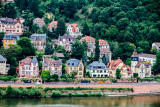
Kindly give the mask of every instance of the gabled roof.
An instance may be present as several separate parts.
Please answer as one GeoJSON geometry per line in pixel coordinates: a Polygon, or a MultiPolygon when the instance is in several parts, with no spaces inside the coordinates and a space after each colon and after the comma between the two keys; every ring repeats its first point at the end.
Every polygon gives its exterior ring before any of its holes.
{"type": "Polygon", "coordinates": [[[25,63],[29,63],[30,64],[32,60],[32,59],[28,57],[24,59],[19,62],[23,62],[20,64],[23,65],[25,63]]]}
{"type": "Polygon", "coordinates": [[[35,58],[34,56],[31,62],[32,63],[38,63],[36,56],[35,58]]]}
{"type": "Polygon", "coordinates": [[[71,28],[72,26],[72,31],[75,32],[76,32],[77,28],[78,30],[78,25],[76,24],[70,24],[71,28]]]}
{"type": "Polygon", "coordinates": [[[45,23],[41,18],[36,18],[32,21],[34,21],[34,23],[45,23]],[[37,22],[37,21],[38,21],[39,22],[37,22]]]}
{"type": "Polygon", "coordinates": [[[15,24],[18,23],[11,18],[0,18],[0,21],[5,24],[15,24]]]}
{"type": "Polygon", "coordinates": [[[111,69],[115,70],[121,62],[122,63],[124,64],[122,60],[121,59],[117,59],[115,62],[114,60],[110,61],[110,62],[107,66],[109,69],[111,66],[111,69]]]}
{"type": "Polygon", "coordinates": [[[6,57],[5,59],[0,53],[0,61],[7,61],[6,57]]]}
{"type": "Polygon", "coordinates": [[[55,55],[58,57],[64,57],[64,54],[62,53],[54,52],[54,56],[55,55]]]}
{"type": "Polygon", "coordinates": [[[9,34],[5,34],[3,39],[6,40],[19,40],[20,38],[20,36],[16,34],[12,33],[7,33],[9,34]]]}
{"type": "Polygon", "coordinates": [[[44,62],[43,65],[44,66],[46,67],[50,65],[48,64],[52,64],[52,67],[58,67],[62,66],[62,62],[61,59],[57,60],[56,60],[52,58],[45,58],[43,62],[44,62]]]}
{"type": "Polygon", "coordinates": [[[57,21],[53,21],[47,26],[50,28],[51,28],[54,23],[54,29],[58,28],[57,27],[57,21]]]}
{"type": "Polygon", "coordinates": [[[107,69],[106,65],[102,62],[99,61],[95,61],[93,62],[86,67],[89,69],[96,70],[97,69],[102,69],[106,70],[107,69]],[[99,67],[100,67],[101,68],[99,68],[99,67]]]}
{"type": "Polygon", "coordinates": [[[79,65],[80,61],[81,60],[75,59],[69,59],[67,62],[68,67],[69,66],[73,66],[77,67],[79,65]]]}
{"type": "Polygon", "coordinates": [[[99,44],[100,46],[107,45],[105,46],[109,45],[108,42],[102,39],[99,39],[99,44]]]}
{"type": "Polygon", "coordinates": [[[86,36],[84,37],[83,37],[79,40],[81,41],[85,41],[89,43],[94,43],[95,42],[95,38],[94,38],[90,36],[86,36]]]}

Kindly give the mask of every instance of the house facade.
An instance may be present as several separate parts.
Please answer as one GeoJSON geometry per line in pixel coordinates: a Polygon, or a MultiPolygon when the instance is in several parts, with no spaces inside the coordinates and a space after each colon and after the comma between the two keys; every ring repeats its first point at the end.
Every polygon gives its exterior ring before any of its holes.
{"type": "Polygon", "coordinates": [[[99,61],[95,61],[93,62],[87,66],[87,67],[86,71],[89,72],[91,77],[108,77],[109,75],[108,69],[107,68],[105,64],[99,61]]]}
{"type": "Polygon", "coordinates": [[[1,2],[2,4],[14,2],[14,0],[1,0],[1,2]]]}
{"type": "Polygon", "coordinates": [[[35,48],[37,50],[44,51],[46,46],[46,34],[33,34],[33,36],[32,34],[30,38],[31,42],[35,48]]]}
{"type": "Polygon", "coordinates": [[[138,54],[139,60],[139,61],[150,62],[152,67],[155,63],[156,61],[156,55],[152,54],[140,53],[142,54],[138,54]]]}
{"type": "Polygon", "coordinates": [[[60,45],[64,47],[67,52],[71,52],[71,45],[77,40],[69,34],[64,34],[66,35],[60,36],[59,37],[57,41],[57,45],[60,45]]]}
{"type": "Polygon", "coordinates": [[[50,71],[50,75],[57,74],[59,75],[59,78],[62,74],[62,62],[59,58],[59,60],[56,60],[52,58],[44,58],[43,61],[42,66],[42,70],[49,70],[50,71]]]}
{"type": "Polygon", "coordinates": [[[41,27],[46,24],[45,23],[41,18],[35,18],[33,21],[34,24],[38,24],[39,27],[41,27]]]}
{"type": "Polygon", "coordinates": [[[17,21],[16,21],[11,18],[0,18],[0,32],[8,33],[12,33],[19,34],[19,35],[23,33],[23,29],[22,25],[19,20],[17,21]]]}
{"type": "Polygon", "coordinates": [[[39,69],[38,62],[36,57],[30,58],[28,57],[24,59],[20,61],[19,62],[19,70],[18,75],[21,77],[25,77],[32,78],[40,76],[39,75],[39,69]]]}
{"type": "Polygon", "coordinates": [[[6,65],[7,59],[5,58],[1,55],[0,56],[0,75],[7,75],[8,73],[8,69],[9,71],[10,66],[11,65],[7,64],[6,65]]]}
{"type": "Polygon", "coordinates": [[[48,26],[49,29],[52,33],[52,29],[54,29],[54,31],[57,27],[57,21],[52,21],[48,26]]]}
{"type": "Polygon", "coordinates": [[[138,73],[138,75],[140,78],[149,77],[151,76],[151,62],[148,62],[144,60],[140,60],[138,55],[137,54],[137,53],[136,49],[135,49],[131,57],[131,69],[133,72],[133,76],[134,74],[134,73],[138,73]]]}
{"type": "Polygon", "coordinates": [[[156,48],[157,51],[160,51],[160,42],[156,42],[152,44],[152,48],[156,48]]]}
{"type": "Polygon", "coordinates": [[[80,30],[80,29],[77,24],[69,24],[67,28],[67,30],[71,36],[77,38],[77,37],[82,35],[81,31],[80,30]]]}
{"type": "Polygon", "coordinates": [[[113,60],[109,62],[109,64],[107,66],[109,70],[110,76],[112,77],[116,77],[116,70],[119,69],[121,70],[121,77],[124,78],[128,78],[132,77],[132,72],[131,67],[125,64],[124,63],[121,59],[117,59],[116,61],[113,60]]]}
{"type": "Polygon", "coordinates": [[[82,60],[74,59],[69,59],[66,63],[66,74],[69,74],[70,75],[72,71],[76,71],[77,72],[77,76],[75,77],[83,77],[84,73],[83,74],[84,70],[84,66],[82,62],[82,60]]]}
{"type": "Polygon", "coordinates": [[[3,40],[3,44],[4,48],[9,48],[10,43],[11,44],[15,44],[13,45],[17,44],[17,40],[21,39],[20,38],[20,36],[16,34],[11,33],[13,34],[9,33],[7,34],[5,34],[3,40]]]}

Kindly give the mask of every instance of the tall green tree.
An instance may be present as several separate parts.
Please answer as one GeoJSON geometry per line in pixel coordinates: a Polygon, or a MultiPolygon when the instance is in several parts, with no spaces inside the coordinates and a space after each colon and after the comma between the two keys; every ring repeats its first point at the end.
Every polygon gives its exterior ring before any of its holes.
{"type": "Polygon", "coordinates": [[[41,74],[41,77],[43,81],[49,81],[50,77],[51,79],[50,71],[48,70],[43,70],[41,74]]]}
{"type": "Polygon", "coordinates": [[[34,56],[35,54],[35,49],[33,45],[31,44],[31,40],[30,39],[26,37],[24,37],[20,38],[17,42],[17,43],[22,49],[22,54],[20,55],[25,57],[28,56],[34,56]]]}
{"type": "Polygon", "coordinates": [[[85,22],[83,26],[82,34],[85,35],[90,35],[90,30],[86,22],[85,22]]]}
{"type": "Polygon", "coordinates": [[[51,45],[47,43],[45,50],[45,53],[46,55],[54,53],[52,51],[51,45]]]}
{"type": "Polygon", "coordinates": [[[160,73],[160,52],[159,50],[156,54],[156,63],[153,65],[152,70],[153,70],[155,75],[160,73]]]}
{"type": "Polygon", "coordinates": [[[99,61],[100,54],[99,43],[98,35],[96,36],[95,47],[95,55],[94,59],[95,61],[99,61]]]}
{"type": "Polygon", "coordinates": [[[71,47],[72,53],[72,57],[77,59],[81,59],[83,57],[84,51],[84,46],[81,42],[77,41],[76,42],[72,44],[72,49],[71,47]]]}
{"type": "Polygon", "coordinates": [[[69,18],[73,18],[74,17],[74,13],[78,12],[77,11],[77,5],[75,1],[76,0],[66,0],[65,9],[65,15],[69,18]]]}
{"type": "Polygon", "coordinates": [[[60,18],[58,21],[56,32],[57,35],[60,36],[58,35],[63,36],[65,34],[66,30],[65,23],[63,18],[60,18]]]}
{"type": "Polygon", "coordinates": [[[102,62],[105,64],[107,64],[107,61],[105,53],[102,58],[102,62]]]}

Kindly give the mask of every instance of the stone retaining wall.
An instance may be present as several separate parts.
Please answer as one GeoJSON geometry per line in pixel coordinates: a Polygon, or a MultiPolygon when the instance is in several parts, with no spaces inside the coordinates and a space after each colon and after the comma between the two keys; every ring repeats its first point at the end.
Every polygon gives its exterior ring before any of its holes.
{"type": "MultiPolygon", "coordinates": [[[[60,88],[71,87],[75,87],[73,88],[77,87],[81,87],[84,88],[88,87],[93,88],[133,88],[134,92],[134,94],[143,93],[147,93],[160,92],[160,84],[156,84],[154,85],[43,85],[44,89],[45,87],[56,88],[60,88]]],[[[32,87],[36,86],[34,84],[32,85],[17,85],[13,84],[10,86],[15,87],[32,87]]],[[[0,85],[0,87],[6,87],[9,85],[5,84],[7,85],[0,85]]]]}

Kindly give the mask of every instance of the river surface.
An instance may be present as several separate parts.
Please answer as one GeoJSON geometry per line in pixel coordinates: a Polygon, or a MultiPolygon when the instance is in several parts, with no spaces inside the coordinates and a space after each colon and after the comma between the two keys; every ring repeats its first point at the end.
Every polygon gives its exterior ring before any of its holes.
{"type": "Polygon", "coordinates": [[[160,107],[160,96],[134,96],[132,97],[74,97],[68,98],[70,97],[60,98],[30,98],[12,99],[0,99],[0,107],[160,107]]]}

